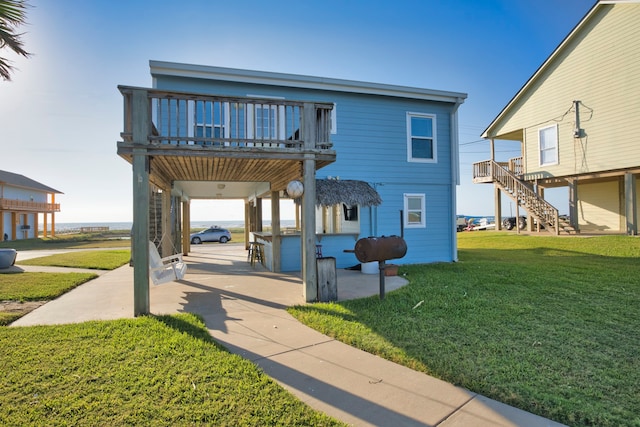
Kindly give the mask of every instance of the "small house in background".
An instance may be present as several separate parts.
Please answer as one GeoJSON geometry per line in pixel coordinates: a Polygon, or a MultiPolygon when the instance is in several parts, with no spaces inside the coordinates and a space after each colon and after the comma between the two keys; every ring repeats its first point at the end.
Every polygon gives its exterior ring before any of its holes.
{"type": "Polygon", "coordinates": [[[640,1],[598,1],[492,122],[481,136],[491,140],[491,159],[474,164],[474,183],[493,183],[496,189],[495,206],[496,225],[500,227],[501,193],[508,194],[529,216],[529,226],[535,223],[553,233],[580,231],[637,234],[639,221],[638,202],[640,198],[640,146],[638,142],[640,131],[640,1]],[[545,189],[566,188],[568,203],[569,222],[559,217],[557,208],[544,199],[545,189]],[[519,141],[522,155],[504,162],[496,162],[493,140],[519,141]]]}
{"type": "Polygon", "coordinates": [[[42,218],[43,233],[45,237],[55,235],[55,213],[60,211],[60,204],[55,203],[55,195],[61,192],[22,175],[0,170],[0,234],[3,240],[12,240],[37,238],[40,225],[40,218],[42,218]]]}

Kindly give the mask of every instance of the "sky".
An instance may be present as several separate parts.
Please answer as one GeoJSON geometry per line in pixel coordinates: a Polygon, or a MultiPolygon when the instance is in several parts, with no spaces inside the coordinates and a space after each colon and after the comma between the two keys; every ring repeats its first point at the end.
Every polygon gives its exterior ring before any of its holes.
{"type": "MultiPolygon", "coordinates": [[[[132,219],[132,176],[130,164],[116,154],[116,144],[123,129],[123,101],[117,85],[152,87],[148,60],[156,60],[326,77],[467,93],[469,97],[459,109],[460,185],[457,189],[457,214],[493,215],[493,185],[472,183],[472,163],[490,158],[489,143],[479,136],[542,63],[592,7],[595,0],[327,0],[319,2],[301,0],[263,1],[241,0],[153,0],[28,0],[27,26],[19,27],[26,50],[34,54],[26,60],[3,48],[0,53],[17,67],[10,82],[0,80],[0,170],[21,174],[63,192],[55,197],[61,208],[55,222],[124,222],[132,219]]],[[[243,218],[243,202],[192,202],[192,220],[234,220],[243,218]]],[[[518,142],[497,142],[497,161],[520,155],[518,142]]],[[[565,214],[567,209],[564,193],[553,194],[548,190],[545,195],[565,214]]],[[[508,199],[503,202],[503,214],[515,209],[508,199]]],[[[293,209],[283,208],[283,219],[293,219],[293,209]]]]}

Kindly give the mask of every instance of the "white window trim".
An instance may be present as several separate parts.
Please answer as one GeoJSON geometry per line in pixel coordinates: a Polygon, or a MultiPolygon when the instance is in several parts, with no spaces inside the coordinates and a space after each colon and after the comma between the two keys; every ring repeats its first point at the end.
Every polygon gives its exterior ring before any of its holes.
{"type": "Polygon", "coordinates": [[[543,127],[538,129],[538,144],[539,166],[555,165],[559,164],[559,144],[558,125],[554,124],[549,126],[543,127]],[[542,149],[541,142],[541,135],[542,131],[552,128],[555,129],[555,161],[551,162],[543,163],[542,149]]]}
{"type": "Polygon", "coordinates": [[[437,130],[436,115],[432,114],[425,113],[411,112],[407,112],[406,117],[407,145],[407,162],[433,163],[437,163],[437,130]],[[412,145],[411,122],[411,117],[431,118],[433,127],[432,130],[433,135],[432,139],[433,147],[433,159],[415,158],[412,157],[412,145]]]}
{"type": "Polygon", "coordinates": [[[426,198],[424,193],[404,193],[403,197],[404,199],[404,209],[403,216],[404,228],[426,228],[426,198]],[[409,223],[409,211],[408,202],[409,198],[421,198],[421,223],[409,223]]]}
{"type": "MultiPolygon", "coordinates": [[[[264,135],[259,139],[277,139],[283,140],[285,137],[285,107],[282,105],[257,104],[253,103],[251,104],[245,104],[247,107],[246,115],[247,131],[247,138],[252,139],[256,138],[256,134],[261,132],[257,132],[258,128],[261,127],[257,122],[257,110],[260,109],[269,111],[270,117],[269,115],[268,123],[269,131],[273,130],[274,135],[269,135],[269,138],[264,135]],[[271,121],[271,112],[273,112],[274,122],[271,121]]],[[[248,143],[248,146],[254,146],[254,143],[248,143]]]]}
{"type": "Polygon", "coordinates": [[[333,103],[333,108],[331,112],[331,129],[330,133],[333,134],[337,134],[337,103],[333,103]]]}

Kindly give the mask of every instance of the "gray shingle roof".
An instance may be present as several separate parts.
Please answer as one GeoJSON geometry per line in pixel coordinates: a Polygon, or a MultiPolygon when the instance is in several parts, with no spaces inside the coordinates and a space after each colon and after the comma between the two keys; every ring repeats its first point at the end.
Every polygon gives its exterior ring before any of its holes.
{"type": "Polygon", "coordinates": [[[25,188],[37,190],[49,193],[63,194],[63,193],[29,178],[22,175],[0,170],[0,184],[10,185],[12,186],[25,188]]]}

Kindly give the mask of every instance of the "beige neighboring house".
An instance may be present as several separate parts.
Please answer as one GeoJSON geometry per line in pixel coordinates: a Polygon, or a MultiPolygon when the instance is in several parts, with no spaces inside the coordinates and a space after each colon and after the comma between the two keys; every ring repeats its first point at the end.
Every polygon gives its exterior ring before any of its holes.
{"type": "Polygon", "coordinates": [[[34,238],[38,237],[39,223],[39,218],[42,214],[44,236],[55,236],[55,212],[60,212],[60,204],[55,203],[55,195],[61,192],[22,175],[0,170],[0,235],[3,240],[14,240],[34,238]]]}
{"type": "Polygon", "coordinates": [[[519,91],[481,135],[491,141],[491,160],[474,164],[474,183],[494,183],[496,224],[500,226],[501,192],[517,201],[517,216],[527,214],[529,227],[535,222],[555,234],[566,232],[598,232],[638,234],[638,212],[640,161],[640,1],[598,1],[519,91]],[[566,186],[569,200],[569,221],[559,220],[557,209],[544,201],[544,189],[566,186]],[[520,141],[522,155],[507,162],[495,162],[494,140],[520,141]]]}

